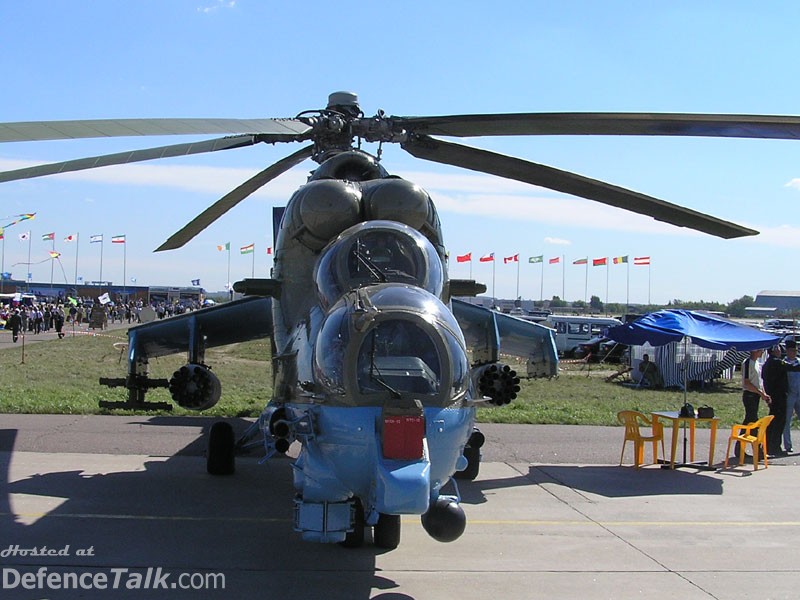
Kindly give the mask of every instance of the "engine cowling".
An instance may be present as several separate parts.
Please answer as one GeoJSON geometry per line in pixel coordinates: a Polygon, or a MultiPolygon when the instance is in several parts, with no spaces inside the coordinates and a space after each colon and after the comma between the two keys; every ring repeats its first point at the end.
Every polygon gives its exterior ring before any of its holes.
{"type": "Polygon", "coordinates": [[[210,368],[204,365],[191,363],[183,366],[175,372],[169,382],[169,391],[174,401],[180,406],[187,409],[201,411],[211,408],[219,401],[221,394],[221,384],[216,375],[211,372],[210,368]]]}

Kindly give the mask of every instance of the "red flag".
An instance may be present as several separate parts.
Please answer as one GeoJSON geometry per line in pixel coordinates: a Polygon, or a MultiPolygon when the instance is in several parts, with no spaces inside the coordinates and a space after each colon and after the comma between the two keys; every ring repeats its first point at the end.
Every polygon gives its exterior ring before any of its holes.
{"type": "Polygon", "coordinates": [[[648,256],[644,257],[634,257],[633,264],[639,266],[645,266],[650,265],[650,258],[651,257],[648,256]]]}
{"type": "Polygon", "coordinates": [[[463,255],[457,255],[456,259],[458,263],[467,262],[471,262],[471,252],[463,255]]]}
{"type": "Polygon", "coordinates": [[[508,264],[510,262],[518,262],[519,260],[519,254],[516,254],[510,257],[504,257],[504,264],[508,264]]]}
{"type": "Polygon", "coordinates": [[[560,257],[554,257],[549,259],[549,264],[556,264],[560,263],[560,257]]]}
{"type": "Polygon", "coordinates": [[[272,253],[272,247],[267,247],[266,252],[266,254],[271,255],[272,253]]]}
{"type": "Polygon", "coordinates": [[[490,254],[480,257],[479,261],[482,262],[493,262],[494,260],[494,253],[490,253],[490,254]]]}
{"type": "Polygon", "coordinates": [[[605,257],[601,258],[593,259],[593,263],[592,261],[593,266],[606,266],[607,264],[607,257],[605,257]]]}

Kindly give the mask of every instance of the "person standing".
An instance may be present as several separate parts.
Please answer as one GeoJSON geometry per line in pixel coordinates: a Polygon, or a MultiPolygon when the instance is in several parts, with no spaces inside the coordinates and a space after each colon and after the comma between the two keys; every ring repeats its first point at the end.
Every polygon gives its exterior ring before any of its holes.
{"type": "MultiPolygon", "coordinates": [[[[783,431],[783,448],[785,452],[792,452],[791,427],[793,413],[800,417],[800,371],[791,370],[788,374],[788,390],[786,402],[785,421],[783,431]]],[[[794,366],[800,368],[800,360],[798,356],[796,342],[793,338],[785,343],[786,351],[786,363],[790,366],[794,366]]]]}
{"type": "Polygon", "coordinates": [[[766,438],[767,444],[767,454],[773,456],[781,454],[781,438],[784,431],[787,409],[788,381],[787,365],[783,360],[780,346],[775,345],[768,350],[768,357],[761,369],[761,376],[764,390],[771,399],[769,406],[769,414],[773,416],[773,419],[767,428],[766,438]]]}
{"type": "Polygon", "coordinates": [[[770,396],[764,391],[761,375],[761,366],[759,360],[763,354],[763,349],[749,351],[750,355],[742,364],[742,385],[743,393],[742,400],[745,412],[744,418],[742,424],[748,424],[753,423],[758,420],[758,416],[759,400],[763,398],[768,405],[770,402],[770,396]]]}
{"type": "Polygon", "coordinates": [[[6,324],[6,328],[10,329],[12,332],[12,339],[15,344],[18,340],[20,330],[23,326],[22,318],[21,318],[19,309],[15,309],[12,315],[10,315],[6,324]]]}

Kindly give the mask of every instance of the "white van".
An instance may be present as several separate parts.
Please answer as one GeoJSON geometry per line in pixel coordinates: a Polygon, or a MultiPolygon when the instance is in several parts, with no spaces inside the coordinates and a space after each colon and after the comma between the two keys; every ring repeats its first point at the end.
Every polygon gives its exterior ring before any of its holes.
{"type": "Polygon", "coordinates": [[[573,356],[575,350],[580,344],[600,335],[604,329],[623,324],[620,320],[615,318],[575,316],[550,315],[544,324],[556,331],[555,342],[558,353],[564,356],[573,356]]]}

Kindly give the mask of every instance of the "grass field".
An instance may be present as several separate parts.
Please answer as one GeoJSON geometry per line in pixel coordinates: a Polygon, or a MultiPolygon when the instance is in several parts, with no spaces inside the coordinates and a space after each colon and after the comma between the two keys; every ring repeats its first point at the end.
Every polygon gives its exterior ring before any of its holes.
{"type": "MultiPolygon", "coordinates": [[[[104,414],[110,412],[97,407],[100,400],[125,400],[127,391],[121,387],[112,389],[98,385],[99,377],[124,377],[126,373],[126,329],[49,340],[26,345],[23,365],[20,344],[0,350],[0,413],[45,413],[104,414]]],[[[588,372],[575,365],[563,364],[560,377],[550,380],[523,380],[518,400],[502,408],[479,408],[479,420],[483,422],[600,425],[617,425],[616,413],[624,409],[633,409],[648,413],[654,410],[678,410],[683,403],[682,390],[659,391],[631,388],[619,383],[609,383],[604,380],[615,368],[593,366],[588,372]]],[[[268,341],[262,340],[206,350],[206,361],[222,382],[222,399],[216,407],[202,414],[220,416],[256,416],[270,398],[271,376],[268,341]]],[[[710,405],[721,419],[720,427],[728,427],[743,417],[738,379],[733,381],[719,381],[707,390],[688,392],[688,401],[695,406],[710,405]]],[[[150,360],[150,375],[154,378],[167,378],[186,361],[184,354],[150,360]]],[[[159,389],[148,392],[147,399],[153,401],[170,401],[168,390],[159,389]]],[[[175,407],[171,414],[198,414],[175,407]]],[[[1,336],[10,336],[10,332],[0,331],[1,336]]],[[[767,409],[762,402],[761,413],[765,414],[767,409]]]]}

